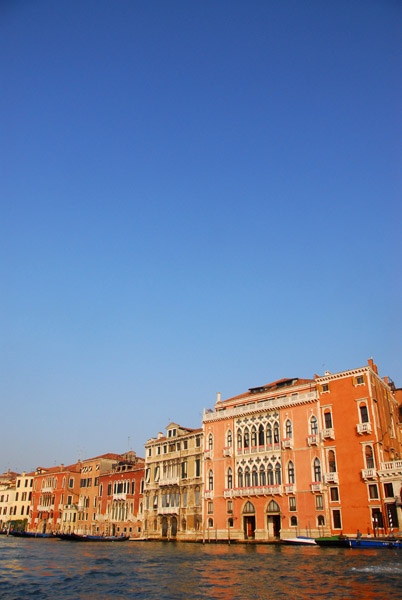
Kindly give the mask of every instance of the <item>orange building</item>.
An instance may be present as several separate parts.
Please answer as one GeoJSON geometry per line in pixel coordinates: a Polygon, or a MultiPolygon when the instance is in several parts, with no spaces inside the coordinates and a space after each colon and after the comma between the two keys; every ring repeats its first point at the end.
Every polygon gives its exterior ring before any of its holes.
{"type": "Polygon", "coordinates": [[[145,460],[136,456],[135,452],[131,451],[123,455],[122,459],[115,463],[110,471],[103,473],[99,477],[98,528],[98,533],[106,535],[124,535],[133,538],[141,538],[142,530],[144,475],[145,460]]]}
{"type": "Polygon", "coordinates": [[[33,532],[46,533],[55,533],[62,530],[63,511],[65,507],[77,502],[79,491],[80,463],[65,467],[62,465],[57,467],[47,468],[37,468],[33,476],[32,501],[29,513],[28,530],[33,532]]]}
{"type": "Polygon", "coordinates": [[[227,539],[267,541],[299,535],[317,536],[340,532],[354,534],[358,527],[363,531],[378,534],[402,525],[399,500],[402,481],[401,442],[397,425],[398,409],[391,383],[380,378],[373,361],[367,367],[311,379],[283,379],[267,385],[249,389],[245,394],[223,401],[218,397],[214,411],[205,411],[203,419],[204,441],[204,518],[205,536],[210,539],[227,539]]]}

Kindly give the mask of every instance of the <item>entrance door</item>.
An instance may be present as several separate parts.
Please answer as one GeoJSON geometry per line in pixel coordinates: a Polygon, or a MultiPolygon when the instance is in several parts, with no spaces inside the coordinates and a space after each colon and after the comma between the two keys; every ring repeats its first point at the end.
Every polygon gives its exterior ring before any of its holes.
{"type": "Polygon", "coordinates": [[[268,515],[267,517],[267,521],[268,537],[271,538],[279,538],[280,536],[281,524],[281,519],[279,514],[274,514],[272,515],[268,515]]]}
{"type": "Polygon", "coordinates": [[[256,529],[255,520],[255,516],[245,516],[244,519],[244,535],[245,539],[254,539],[255,535],[255,527],[256,529]]]}
{"type": "Polygon", "coordinates": [[[177,533],[177,519],[176,517],[172,517],[171,522],[171,535],[172,537],[176,537],[177,533]]]}
{"type": "Polygon", "coordinates": [[[163,517],[162,520],[162,537],[167,537],[168,529],[168,522],[166,517],[163,517]]]}

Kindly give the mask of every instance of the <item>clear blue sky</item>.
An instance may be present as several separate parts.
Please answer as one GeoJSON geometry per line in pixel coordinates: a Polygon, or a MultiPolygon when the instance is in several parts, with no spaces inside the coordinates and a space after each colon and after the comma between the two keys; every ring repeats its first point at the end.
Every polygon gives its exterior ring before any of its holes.
{"type": "Polygon", "coordinates": [[[281,377],[306,377],[363,366],[372,355],[381,372],[402,386],[401,311],[401,107],[402,3],[397,0],[246,0],[53,1],[3,0],[0,5],[1,217],[0,378],[1,394],[0,469],[30,469],[131,448],[143,455],[143,443],[173,420],[187,427],[200,427],[203,408],[213,406],[218,391],[226,398],[281,377]]]}

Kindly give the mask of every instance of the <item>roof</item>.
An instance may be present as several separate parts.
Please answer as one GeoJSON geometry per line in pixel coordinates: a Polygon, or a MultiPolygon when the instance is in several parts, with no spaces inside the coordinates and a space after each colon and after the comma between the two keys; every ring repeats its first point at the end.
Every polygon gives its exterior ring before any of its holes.
{"type": "Polygon", "coordinates": [[[121,454],[111,453],[107,453],[91,458],[80,461],[83,463],[89,462],[100,459],[113,460],[119,460],[123,459],[121,454]]]}
{"type": "Polygon", "coordinates": [[[233,401],[238,400],[249,397],[254,394],[268,392],[281,391],[292,387],[310,383],[314,383],[314,379],[284,378],[261,386],[249,388],[247,392],[231,398],[217,402],[217,404],[221,403],[225,403],[229,401],[233,401]]]}

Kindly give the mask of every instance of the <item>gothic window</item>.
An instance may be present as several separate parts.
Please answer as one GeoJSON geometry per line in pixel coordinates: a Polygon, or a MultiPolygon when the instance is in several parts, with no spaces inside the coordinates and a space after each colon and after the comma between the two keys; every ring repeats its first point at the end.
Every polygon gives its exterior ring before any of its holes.
{"type": "Polygon", "coordinates": [[[275,481],[276,485],[280,485],[281,483],[281,468],[279,463],[277,463],[275,469],[275,481]]]}
{"type": "Polygon", "coordinates": [[[367,405],[363,404],[361,404],[359,408],[360,408],[360,417],[361,423],[368,423],[369,421],[369,419],[367,405]]]}
{"type": "Polygon", "coordinates": [[[214,482],[214,478],[213,471],[211,470],[209,471],[208,480],[208,490],[212,491],[213,490],[214,482]]]}
{"type": "Polygon", "coordinates": [[[268,467],[268,473],[267,471],[268,481],[268,485],[273,485],[274,483],[274,481],[273,468],[271,464],[268,467]]]}
{"type": "Polygon", "coordinates": [[[314,461],[314,481],[317,482],[321,482],[321,464],[319,459],[317,457],[314,461]]]}
{"type": "Polygon", "coordinates": [[[258,486],[258,473],[257,468],[255,465],[252,470],[252,485],[254,486],[258,486]]]}
{"type": "Polygon", "coordinates": [[[267,425],[266,436],[266,441],[267,445],[272,445],[272,429],[271,424],[269,424],[267,425]]]}
{"type": "Polygon", "coordinates": [[[242,488],[243,487],[243,471],[241,467],[239,467],[238,472],[238,487],[242,488]]]}
{"type": "Polygon", "coordinates": [[[229,468],[227,472],[227,487],[228,489],[232,489],[233,487],[233,477],[232,470],[229,466],[229,468]]]}
{"type": "Polygon", "coordinates": [[[248,466],[247,466],[245,470],[245,487],[250,487],[251,482],[250,481],[250,470],[248,466]]]}
{"type": "Polygon", "coordinates": [[[329,471],[330,473],[334,473],[337,471],[336,462],[335,453],[333,450],[329,450],[328,455],[328,465],[329,471]]]}
{"type": "Polygon", "coordinates": [[[208,449],[211,450],[213,449],[213,436],[211,432],[208,437],[208,449]]]}
{"type": "Polygon", "coordinates": [[[253,447],[257,446],[257,433],[256,428],[254,425],[251,432],[251,446],[253,447]]]}
{"type": "Polygon", "coordinates": [[[292,423],[290,419],[289,418],[286,422],[286,438],[292,438],[292,433],[293,435],[292,428],[292,423]]]}
{"type": "Polygon", "coordinates": [[[250,438],[248,429],[246,429],[244,433],[244,448],[249,448],[250,442],[250,438]]]}
{"type": "Polygon", "coordinates": [[[228,447],[232,447],[232,431],[229,429],[227,433],[227,445],[228,447]]]}
{"type": "Polygon", "coordinates": [[[312,416],[310,420],[310,429],[311,435],[317,435],[318,433],[318,421],[316,417],[314,416],[312,416]]]}
{"type": "Polygon", "coordinates": [[[264,429],[263,425],[261,425],[259,426],[258,435],[258,445],[260,446],[264,446],[264,429]]]}
{"type": "Polygon", "coordinates": [[[375,468],[375,464],[374,459],[373,450],[371,446],[367,445],[365,448],[365,452],[366,466],[367,469],[371,469],[375,468]]]}
{"type": "Polygon", "coordinates": [[[275,423],[274,428],[274,443],[279,443],[279,424],[277,423],[275,423]]]}
{"type": "Polygon", "coordinates": [[[261,465],[259,473],[260,475],[260,484],[261,486],[265,486],[266,484],[266,475],[265,470],[263,465],[261,465]]]}
{"type": "Polygon", "coordinates": [[[288,483],[290,484],[294,484],[295,482],[295,476],[294,465],[292,461],[289,461],[288,466],[288,470],[287,468],[288,474],[288,483]]]}
{"type": "Polygon", "coordinates": [[[240,450],[242,447],[242,434],[240,430],[237,435],[237,446],[240,450]]]}

